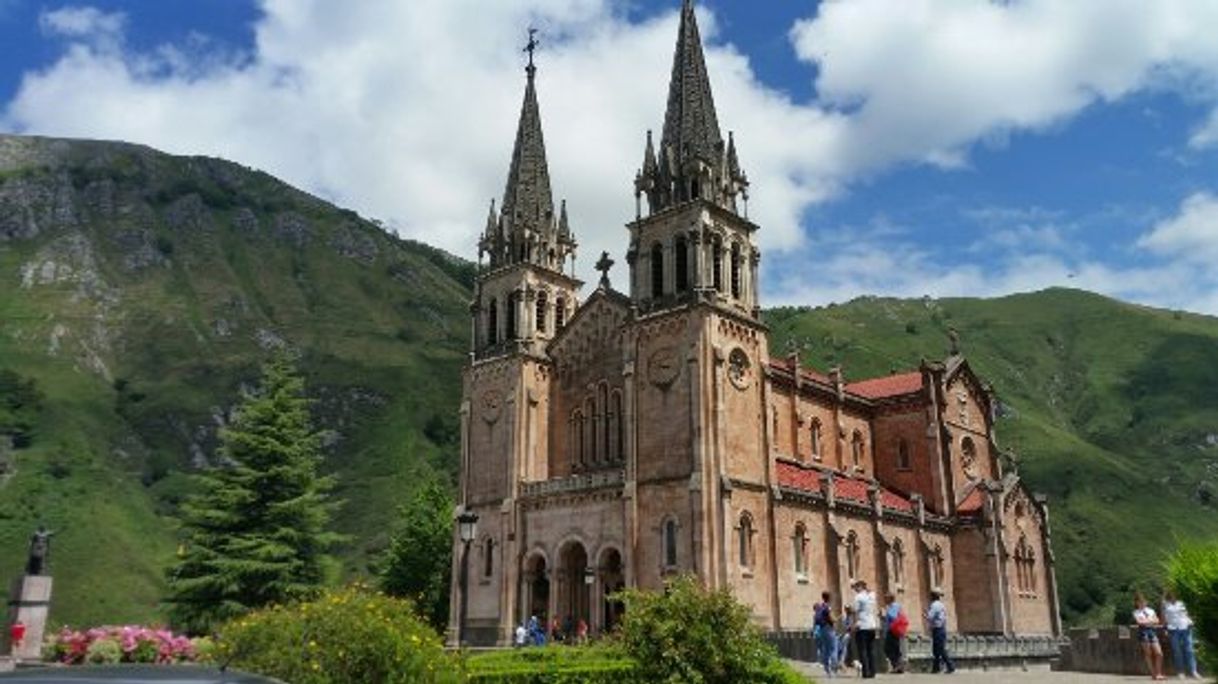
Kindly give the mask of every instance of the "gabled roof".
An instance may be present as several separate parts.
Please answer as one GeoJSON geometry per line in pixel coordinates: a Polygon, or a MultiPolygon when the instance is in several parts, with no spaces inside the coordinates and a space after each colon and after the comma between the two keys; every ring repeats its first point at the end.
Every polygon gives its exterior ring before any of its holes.
{"type": "Polygon", "coordinates": [[[911,371],[909,372],[870,379],[847,384],[845,388],[848,392],[872,399],[881,399],[920,392],[923,387],[923,379],[921,371],[911,371]]]}
{"type": "MultiPolygon", "coordinates": [[[[779,485],[802,491],[827,495],[829,478],[834,476],[834,490],[835,498],[863,505],[870,505],[869,489],[873,485],[868,481],[850,477],[842,473],[811,468],[806,468],[784,461],[779,461],[777,465],[779,485]]],[[[914,512],[914,505],[908,498],[881,486],[880,497],[882,508],[904,512],[914,512]]]]}
{"type": "Polygon", "coordinates": [[[965,516],[972,516],[980,514],[984,505],[984,495],[983,488],[978,486],[974,488],[960,503],[957,507],[957,514],[965,516]]]}
{"type": "Polygon", "coordinates": [[[598,287],[576,310],[572,316],[547,345],[547,351],[552,354],[571,332],[579,328],[583,318],[595,307],[597,303],[603,301],[608,305],[623,311],[629,311],[631,302],[630,298],[626,295],[610,288],[598,287]]]}

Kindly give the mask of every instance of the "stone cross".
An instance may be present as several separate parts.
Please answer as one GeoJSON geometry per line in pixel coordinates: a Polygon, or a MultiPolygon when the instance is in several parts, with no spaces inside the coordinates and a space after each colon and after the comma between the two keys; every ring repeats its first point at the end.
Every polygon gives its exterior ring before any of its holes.
{"type": "Polygon", "coordinates": [[[608,251],[603,251],[601,256],[595,266],[596,270],[601,272],[600,286],[606,289],[610,289],[610,283],[608,275],[609,271],[615,263],[610,257],[608,251]]]}
{"type": "Polygon", "coordinates": [[[536,49],[540,46],[540,42],[537,40],[536,36],[538,29],[530,27],[528,30],[529,40],[523,51],[528,53],[529,56],[528,69],[534,69],[534,56],[536,49]]]}

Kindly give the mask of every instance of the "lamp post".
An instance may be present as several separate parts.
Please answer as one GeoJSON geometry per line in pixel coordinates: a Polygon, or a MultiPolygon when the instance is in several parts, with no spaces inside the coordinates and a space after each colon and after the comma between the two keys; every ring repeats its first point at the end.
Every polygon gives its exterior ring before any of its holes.
{"type": "Polygon", "coordinates": [[[457,640],[458,647],[465,647],[465,642],[468,596],[468,558],[470,546],[476,537],[477,523],[479,518],[476,513],[463,509],[457,517],[459,535],[463,545],[460,578],[460,601],[461,599],[457,640]]]}

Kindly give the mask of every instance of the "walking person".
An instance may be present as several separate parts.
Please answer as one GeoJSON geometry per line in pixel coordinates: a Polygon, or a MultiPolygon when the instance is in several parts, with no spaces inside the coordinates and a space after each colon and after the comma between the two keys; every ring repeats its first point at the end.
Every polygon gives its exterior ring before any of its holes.
{"type": "Polygon", "coordinates": [[[813,637],[817,652],[817,658],[824,670],[826,678],[833,678],[837,669],[838,650],[837,639],[832,611],[831,594],[827,591],[823,591],[821,597],[822,601],[814,605],[813,637]]]}
{"type": "Polygon", "coordinates": [[[863,678],[874,678],[876,674],[875,669],[875,651],[874,647],[879,623],[878,606],[875,594],[869,590],[866,581],[860,579],[855,581],[853,587],[856,591],[854,606],[857,621],[854,630],[863,678]]]}
{"type": "Polygon", "coordinates": [[[1150,608],[1142,594],[1139,592],[1135,594],[1135,608],[1133,615],[1137,629],[1137,637],[1152,680],[1165,680],[1162,670],[1163,656],[1158,638],[1157,631],[1161,624],[1158,617],[1153,608],[1150,608]]]}
{"type": "Polygon", "coordinates": [[[895,674],[904,673],[904,645],[909,623],[908,618],[893,593],[889,592],[885,596],[886,604],[884,615],[884,652],[889,664],[889,672],[895,674]]]}
{"type": "Polygon", "coordinates": [[[932,635],[932,673],[938,673],[944,671],[948,674],[953,673],[956,669],[947,649],[947,610],[942,598],[942,593],[938,590],[931,590],[930,595],[932,601],[925,614],[925,619],[932,635]]]}
{"type": "Polygon", "coordinates": [[[1169,589],[1164,593],[1163,606],[1163,617],[1170,640],[1175,670],[1179,677],[1187,676],[1194,679],[1199,679],[1192,629],[1193,622],[1184,603],[1177,598],[1173,591],[1169,589]]]}

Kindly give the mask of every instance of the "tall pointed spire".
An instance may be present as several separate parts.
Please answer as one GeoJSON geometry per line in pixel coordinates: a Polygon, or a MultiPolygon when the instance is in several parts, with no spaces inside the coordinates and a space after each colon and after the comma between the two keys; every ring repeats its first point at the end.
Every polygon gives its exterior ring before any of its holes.
{"type": "MultiPolygon", "coordinates": [[[[647,195],[652,213],[692,200],[706,200],[732,211],[736,210],[736,197],[747,183],[742,173],[732,173],[726,169],[725,159],[728,154],[718,121],[699,30],[693,0],[683,0],[674,55],[664,124],[656,163],[651,165],[651,151],[645,152],[644,165],[636,182],[636,193],[647,195]]],[[[735,165],[734,149],[729,153],[735,165]]]]}
{"type": "Polygon", "coordinates": [[[510,167],[504,191],[499,222],[500,231],[505,237],[503,248],[492,255],[492,266],[528,262],[558,271],[575,243],[567,227],[565,236],[559,237],[559,217],[556,216],[536,88],[537,67],[534,61],[534,53],[539,44],[535,36],[535,30],[530,29],[529,42],[525,50],[528,54],[527,80],[510,167]]]}

